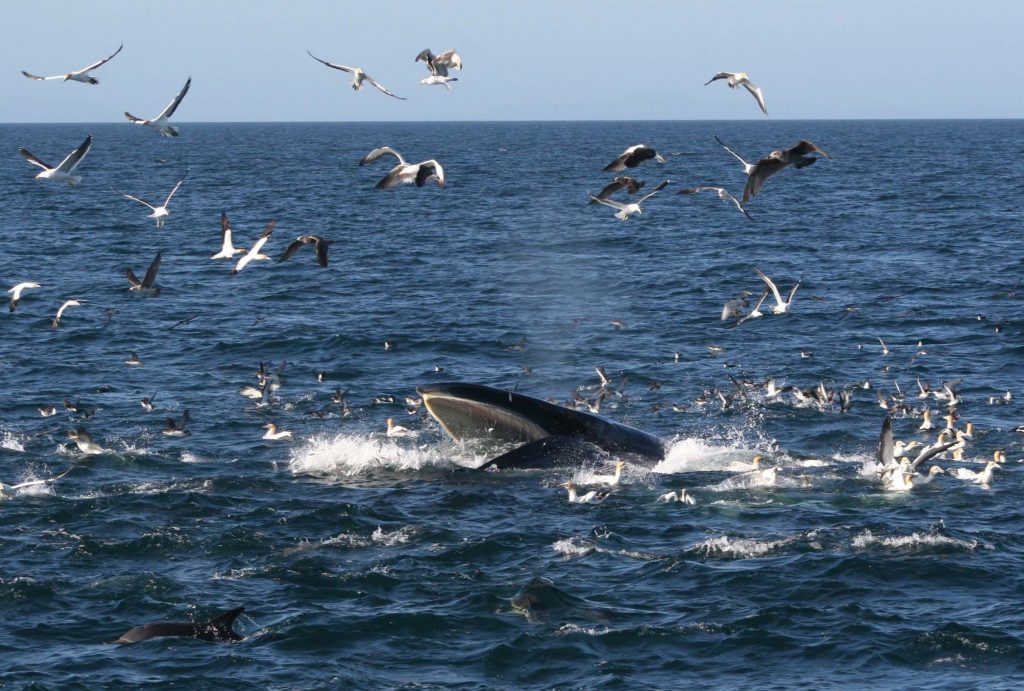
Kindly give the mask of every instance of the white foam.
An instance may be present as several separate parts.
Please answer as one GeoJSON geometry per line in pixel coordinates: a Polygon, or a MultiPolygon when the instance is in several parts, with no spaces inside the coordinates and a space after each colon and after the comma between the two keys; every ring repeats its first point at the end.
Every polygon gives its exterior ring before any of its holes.
{"type": "Polygon", "coordinates": [[[773,540],[766,540],[762,541],[751,539],[726,536],[708,538],[693,547],[692,550],[710,557],[756,558],[765,556],[792,541],[791,539],[773,540]]]}
{"type": "Polygon", "coordinates": [[[21,436],[9,431],[4,431],[0,437],[0,448],[18,452],[24,452],[25,449],[21,441],[21,436]]]}
{"type": "Polygon", "coordinates": [[[333,437],[312,437],[303,444],[292,449],[289,467],[292,473],[314,473],[334,475],[339,474],[350,476],[357,475],[371,469],[388,468],[394,470],[418,470],[424,467],[445,465],[449,463],[441,453],[434,449],[403,444],[386,437],[339,434],[333,437]]]}
{"type": "Polygon", "coordinates": [[[556,635],[582,634],[590,636],[603,636],[611,631],[606,627],[585,627],[570,623],[562,625],[556,632],[556,635]]]}
{"type": "Polygon", "coordinates": [[[552,548],[560,554],[568,558],[584,556],[596,550],[596,545],[576,537],[560,540],[552,544],[552,548]]]}
{"type": "Polygon", "coordinates": [[[736,446],[719,446],[711,444],[699,438],[684,438],[673,442],[664,459],[654,467],[653,472],[670,474],[674,473],[700,471],[716,471],[727,470],[731,464],[743,461],[749,461],[753,454],[751,450],[736,446]]]}
{"type": "Polygon", "coordinates": [[[852,539],[852,547],[859,549],[865,549],[875,546],[913,550],[918,548],[949,547],[965,551],[972,552],[979,548],[992,549],[990,545],[974,540],[964,540],[944,535],[933,533],[919,533],[915,532],[909,535],[897,536],[876,536],[870,530],[866,530],[852,539]]]}
{"type": "Polygon", "coordinates": [[[415,530],[412,526],[407,526],[391,532],[384,531],[379,525],[371,536],[372,542],[378,544],[386,546],[394,546],[408,543],[415,530]]]}

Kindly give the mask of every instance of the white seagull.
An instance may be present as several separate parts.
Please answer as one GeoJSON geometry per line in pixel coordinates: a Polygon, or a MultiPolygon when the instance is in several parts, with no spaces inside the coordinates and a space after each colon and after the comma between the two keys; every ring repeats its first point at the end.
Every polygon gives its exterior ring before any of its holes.
{"type": "Polygon", "coordinates": [[[668,161],[662,156],[658,154],[656,150],[643,144],[640,144],[631,146],[626,149],[611,163],[606,166],[604,170],[610,172],[620,172],[628,168],[633,168],[645,161],[653,158],[656,162],[664,164],[668,161]]]}
{"type": "Polygon", "coordinates": [[[231,259],[237,254],[245,254],[247,250],[242,247],[234,247],[232,243],[232,230],[225,212],[222,210],[221,219],[221,235],[222,245],[220,251],[211,256],[210,259],[231,259]]]}
{"type": "Polygon", "coordinates": [[[452,89],[450,82],[457,81],[456,77],[449,76],[448,68],[462,70],[462,62],[454,48],[435,56],[429,49],[425,49],[417,55],[414,61],[424,61],[432,75],[420,81],[420,85],[443,85],[450,93],[452,89]]]}
{"type": "Polygon", "coordinates": [[[707,191],[711,191],[716,193],[722,201],[732,202],[740,212],[746,216],[750,220],[754,220],[738,200],[727,191],[724,187],[716,186],[699,186],[692,188],[687,188],[679,191],[678,194],[684,195],[688,195],[707,191]]]}
{"type": "Polygon", "coordinates": [[[755,165],[748,162],[740,156],[723,142],[716,134],[714,137],[719,144],[728,152],[738,160],[744,168],[744,173],[748,176],[752,173],[755,168],[755,165]]]}
{"type": "Polygon", "coordinates": [[[173,197],[187,177],[189,170],[187,170],[184,176],[179,180],[161,206],[156,206],[140,198],[117,191],[126,198],[140,203],[151,209],[153,212],[146,217],[154,219],[156,223],[156,227],[163,227],[166,219],[169,215],[168,205],[173,197]]]}
{"type": "Polygon", "coordinates": [[[15,312],[24,290],[42,288],[40,284],[33,282],[22,282],[17,284],[7,291],[8,293],[12,294],[9,306],[9,312],[15,312]]]}
{"type": "Polygon", "coordinates": [[[53,180],[61,180],[73,188],[81,182],[81,176],[71,175],[72,172],[90,150],[92,143],[92,137],[90,133],[79,147],[70,154],[57,166],[53,167],[43,161],[24,148],[18,148],[21,155],[29,162],[43,169],[43,171],[35,176],[36,179],[53,180]]]}
{"type": "Polygon", "coordinates": [[[790,310],[792,301],[795,294],[800,285],[799,281],[794,285],[789,294],[787,299],[783,300],[779,290],[772,280],[755,267],[753,270],[766,284],[776,300],[776,304],[772,309],[772,313],[776,315],[787,314],[790,310]]]}
{"type": "Polygon", "coordinates": [[[115,52],[108,57],[100,60],[82,69],[62,75],[50,76],[45,77],[34,75],[25,71],[21,71],[23,75],[34,80],[50,80],[75,81],[94,85],[98,84],[98,80],[91,76],[89,72],[101,66],[117,55],[123,49],[123,43],[115,52]]]}
{"type": "Polygon", "coordinates": [[[231,272],[232,276],[238,273],[253,260],[267,260],[269,257],[259,252],[266,243],[273,231],[276,224],[276,220],[271,220],[266,227],[258,239],[244,256],[240,258],[231,272]]]}
{"type": "Polygon", "coordinates": [[[160,286],[155,283],[156,277],[161,264],[161,252],[158,251],[157,255],[148,268],[143,279],[140,281],[131,268],[127,269],[126,274],[128,279],[132,285],[129,290],[140,292],[154,297],[159,295],[161,290],[160,286]]]}
{"type": "Polygon", "coordinates": [[[51,329],[56,329],[60,326],[60,321],[65,310],[70,307],[79,306],[85,303],[85,300],[69,299],[62,304],[51,324],[51,329]]]}
{"type": "Polygon", "coordinates": [[[399,153],[390,147],[384,146],[371,151],[359,162],[360,166],[370,163],[385,155],[392,155],[398,160],[398,164],[391,169],[386,176],[376,184],[376,188],[388,188],[403,184],[415,183],[417,187],[422,187],[428,180],[433,179],[439,187],[444,187],[445,182],[443,168],[436,160],[431,159],[414,164],[407,163],[399,153]]]}
{"type": "Polygon", "coordinates": [[[767,115],[766,107],[761,89],[749,81],[747,73],[743,72],[719,72],[706,83],[705,86],[719,79],[727,79],[729,87],[734,89],[741,85],[745,87],[754,97],[763,113],[767,115]]]}
{"type": "Polygon", "coordinates": [[[172,116],[189,89],[191,84],[191,77],[189,77],[183,88],[158,116],[152,119],[147,119],[139,118],[125,111],[126,118],[131,122],[138,125],[151,127],[159,132],[163,137],[176,137],[180,134],[178,128],[172,126],[168,123],[168,119],[172,116]]]}
{"type": "Polygon", "coordinates": [[[316,57],[311,52],[307,51],[310,57],[331,68],[343,71],[353,75],[351,85],[354,90],[359,91],[362,87],[364,81],[368,82],[383,93],[400,100],[407,100],[404,98],[396,95],[365,73],[363,69],[359,67],[351,67],[329,62],[316,57]]]}
{"type": "Polygon", "coordinates": [[[631,203],[623,203],[610,199],[601,199],[591,194],[590,198],[594,201],[617,210],[614,216],[625,222],[632,214],[643,214],[640,205],[648,199],[654,196],[668,185],[670,181],[665,180],[635,202],[631,203]]]}

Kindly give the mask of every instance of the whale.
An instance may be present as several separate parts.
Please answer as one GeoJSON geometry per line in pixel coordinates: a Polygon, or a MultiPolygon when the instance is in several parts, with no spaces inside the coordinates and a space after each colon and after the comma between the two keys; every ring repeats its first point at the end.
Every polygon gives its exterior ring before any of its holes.
{"type": "Polygon", "coordinates": [[[235,632],[232,625],[235,619],[244,611],[244,607],[237,607],[221,614],[206,622],[156,622],[132,628],[115,640],[106,642],[112,644],[129,644],[144,641],[154,638],[172,636],[193,638],[208,641],[238,641],[244,638],[235,632]]]}
{"type": "Polygon", "coordinates": [[[601,416],[574,410],[522,393],[471,383],[448,382],[419,386],[417,390],[427,410],[453,440],[488,439],[521,445],[480,465],[477,469],[529,469],[581,464],[604,454],[626,459],[651,468],[665,458],[665,444],[655,436],[601,416]]]}

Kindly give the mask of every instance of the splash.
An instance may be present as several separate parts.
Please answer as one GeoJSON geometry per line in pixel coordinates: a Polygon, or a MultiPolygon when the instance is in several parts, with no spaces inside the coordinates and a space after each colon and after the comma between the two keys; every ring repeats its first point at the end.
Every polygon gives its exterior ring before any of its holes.
{"type": "Polygon", "coordinates": [[[21,441],[21,436],[9,431],[4,431],[0,437],[0,448],[18,452],[24,452],[25,449],[21,441]]]}
{"type": "Polygon", "coordinates": [[[964,540],[941,534],[936,532],[922,533],[915,532],[909,535],[882,537],[874,535],[870,530],[866,530],[852,539],[852,546],[857,549],[866,549],[878,546],[907,551],[927,550],[931,548],[949,548],[969,552],[973,552],[980,548],[985,549],[993,549],[990,545],[974,540],[964,540]]]}
{"type": "Polygon", "coordinates": [[[793,540],[789,539],[760,541],[752,539],[724,536],[709,538],[691,548],[692,551],[707,557],[734,558],[756,558],[763,557],[777,550],[793,540]]]}
{"type": "Polygon", "coordinates": [[[710,444],[700,438],[684,438],[673,442],[664,459],[653,468],[654,472],[670,474],[683,472],[728,470],[732,463],[749,462],[754,452],[739,445],[721,446],[710,444]]]}
{"type": "Polygon", "coordinates": [[[312,437],[303,445],[292,450],[288,468],[295,474],[306,473],[354,476],[370,470],[384,468],[394,470],[415,471],[425,467],[448,465],[448,460],[435,449],[405,445],[389,438],[372,435],[365,436],[341,434],[333,437],[312,437]]]}

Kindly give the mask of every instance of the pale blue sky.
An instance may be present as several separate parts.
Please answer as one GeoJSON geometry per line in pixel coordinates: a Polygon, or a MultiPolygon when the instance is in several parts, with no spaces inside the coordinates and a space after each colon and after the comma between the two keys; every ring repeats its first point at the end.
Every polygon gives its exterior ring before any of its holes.
{"type": "Polygon", "coordinates": [[[338,1],[178,0],[167,2],[91,0],[87,2],[39,0],[0,4],[0,122],[109,122],[123,120],[123,110],[147,118],[159,113],[191,74],[194,86],[175,117],[183,122],[233,121],[633,119],[761,119],[753,98],[742,90],[731,92],[723,82],[702,86],[717,70],[746,71],[763,90],[772,118],[979,118],[1024,116],[1024,96],[1014,77],[1021,60],[1024,1],[856,0],[830,2],[807,0],[622,1],[590,0],[493,2],[456,0],[343,2],[338,1]],[[453,93],[417,84],[428,72],[412,58],[426,46],[437,52],[456,47],[466,64],[453,93]],[[364,67],[369,74],[408,101],[397,101],[367,87],[357,94],[348,87],[346,76],[310,60],[307,49],[327,60],[364,67]],[[112,52],[123,41],[124,52],[94,73],[101,85],[31,81],[20,75],[22,69],[39,74],[56,74],[79,68],[112,52]]]}

